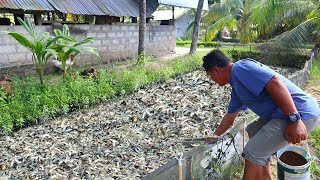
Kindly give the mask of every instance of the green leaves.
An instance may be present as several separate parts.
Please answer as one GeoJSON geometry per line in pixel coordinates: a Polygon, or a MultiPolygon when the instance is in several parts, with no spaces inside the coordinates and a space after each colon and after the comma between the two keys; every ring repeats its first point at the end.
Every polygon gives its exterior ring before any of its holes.
{"type": "Polygon", "coordinates": [[[31,19],[27,19],[24,21],[19,17],[18,16],[18,21],[19,21],[22,26],[23,24],[23,26],[27,31],[33,38],[37,38],[34,36],[36,36],[34,30],[34,29],[30,20],[31,19]]]}
{"type": "Polygon", "coordinates": [[[53,39],[56,39],[56,44],[50,47],[56,51],[57,51],[58,59],[61,63],[62,64],[62,68],[64,71],[64,78],[66,75],[66,71],[68,67],[66,63],[66,62],[73,54],[73,57],[86,51],[94,54],[100,58],[96,48],[90,47],[77,47],[79,46],[88,43],[94,42],[95,38],[96,37],[91,37],[84,39],[79,42],[77,40],[70,36],[70,31],[68,26],[64,25],[62,31],[58,29],[54,29],[55,38],[53,39]]]}
{"type": "Polygon", "coordinates": [[[15,32],[11,32],[7,33],[10,35],[14,38],[20,43],[24,46],[31,50],[34,50],[35,49],[35,45],[34,45],[33,41],[32,41],[28,39],[23,35],[19,33],[15,32]]]}
{"type": "Polygon", "coordinates": [[[43,70],[49,58],[51,53],[55,54],[55,53],[52,49],[48,51],[50,45],[57,39],[53,39],[53,37],[47,32],[46,32],[39,34],[35,34],[35,32],[31,22],[29,18],[24,21],[18,17],[18,20],[23,26],[29,34],[30,38],[21,34],[16,32],[13,32],[7,33],[16,39],[21,44],[26,47],[33,53],[32,58],[36,66],[38,75],[40,80],[40,84],[44,84],[43,79],[43,70]]]}
{"type": "Polygon", "coordinates": [[[65,70],[64,75],[66,74],[66,62],[70,57],[70,55],[76,55],[85,52],[89,52],[99,57],[100,57],[96,48],[90,47],[77,47],[84,44],[94,42],[95,37],[91,37],[84,39],[79,42],[77,40],[70,36],[70,31],[68,26],[64,25],[62,31],[58,29],[54,29],[54,35],[56,36],[51,36],[49,32],[45,32],[38,34],[36,34],[31,22],[30,19],[26,19],[25,21],[20,18],[18,18],[19,21],[23,26],[29,34],[31,36],[26,36],[17,32],[13,32],[7,33],[14,38],[20,43],[27,48],[33,53],[32,58],[36,66],[38,75],[40,80],[40,84],[44,84],[43,79],[43,71],[44,67],[50,58],[50,57],[54,56],[58,58],[62,63],[64,70],[65,70]]]}

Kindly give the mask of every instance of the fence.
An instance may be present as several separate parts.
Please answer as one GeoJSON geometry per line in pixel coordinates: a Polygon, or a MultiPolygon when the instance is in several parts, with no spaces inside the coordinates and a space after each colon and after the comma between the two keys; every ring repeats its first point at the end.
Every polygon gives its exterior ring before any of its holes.
{"type": "MultiPolygon", "coordinates": [[[[146,180],[160,180],[167,179],[165,180],[177,179],[181,180],[198,179],[232,179],[235,172],[242,166],[239,166],[243,160],[240,155],[244,147],[246,136],[244,132],[245,125],[258,117],[251,112],[235,124],[228,133],[228,134],[224,136],[216,143],[212,145],[203,145],[193,149],[185,154],[180,154],[180,157],[175,158],[154,171],[146,175],[141,179],[146,180]],[[179,166],[182,167],[182,174],[179,175],[179,166]]],[[[290,80],[301,88],[305,86],[309,77],[313,59],[317,54],[316,52],[312,52],[311,60],[306,61],[304,68],[296,72],[288,77],[290,80]]]]}

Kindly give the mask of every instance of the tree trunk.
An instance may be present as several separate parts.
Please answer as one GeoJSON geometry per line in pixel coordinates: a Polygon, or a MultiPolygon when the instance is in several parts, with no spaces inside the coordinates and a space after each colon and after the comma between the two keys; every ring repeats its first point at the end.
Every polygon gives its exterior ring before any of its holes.
{"type": "Polygon", "coordinates": [[[43,85],[44,85],[43,75],[44,76],[43,68],[42,64],[37,64],[37,68],[36,66],[37,70],[37,73],[39,77],[40,81],[40,84],[43,85]]]}
{"type": "Polygon", "coordinates": [[[145,42],[146,24],[146,0],[140,0],[140,9],[139,14],[140,12],[139,30],[139,41],[138,52],[139,58],[142,57],[144,58],[145,50],[145,42]]]}
{"type": "Polygon", "coordinates": [[[196,51],[198,38],[200,25],[201,20],[201,16],[203,7],[204,0],[199,0],[196,14],[195,19],[194,27],[193,32],[192,43],[190,49],[190,53],[194,53],[196,51]]]}

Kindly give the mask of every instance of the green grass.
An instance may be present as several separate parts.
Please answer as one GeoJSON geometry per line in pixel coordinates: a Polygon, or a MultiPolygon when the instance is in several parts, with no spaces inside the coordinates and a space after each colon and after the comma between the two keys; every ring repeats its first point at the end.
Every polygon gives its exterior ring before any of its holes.
{"type": "MultiPolygon", "coordinates": [[[[320,87],[320,80],[319,82],[320,74],[320,59],[319,57],[313,61],[311,72],[311,78],[309,83],[312,85],[320,87]]],[[[309,140],[308,142],[312,145],[313,149],[315,152],[317,157],[319,158],[320,156],[320,128],[318,128],[316,129],[308,135],[309,140]]],[[[319,159],[317,160],[312,161],[311,166],[311,170],[313,178],[316,179],[320,178],[320,163],[319,159]]]]}
{"type": "Polygon", "coordinates": [[[319,57],[313,61],[311,72],[311,76],[312,80],[315,80],[319,78],[320,76],[320,59],[319,57]]]}

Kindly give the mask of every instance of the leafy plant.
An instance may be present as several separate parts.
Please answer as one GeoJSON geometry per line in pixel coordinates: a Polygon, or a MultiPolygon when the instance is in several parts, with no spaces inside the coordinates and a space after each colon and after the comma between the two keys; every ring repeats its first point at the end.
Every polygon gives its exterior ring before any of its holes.
{"type": "Polygon", "coordinates": [[[38,34],[35,31],[30,19],[26,19],[25,21],[18,17],[18,20],[26,30],[29,34],[29,36],[26,36],[20,33],[16,32],[9,32],[8,34],[12,36],[14,38],[20,43],[27,48],[32,52],[32,61],[35,63],[38,76],[39,76],[40,82],[43,86],[44,82],[43,78],[44,74],[44,67],[48,61],[48,60],[52,55],[56,56],[56,52],[52,47],[54,46],[54,42],[61,38],[72,41],[70,40],[73,40],[69,38],[64,36],[58,36],[54,37],[49,34],[49,32],[45,32],[38,34]]]}
{"type": "Polygon", "coordinates": [[[62,68],[64,71],[64,77],[66,76],[66,72],[68,67],[67,65],[67,61],[69,58],[70,63],[75,56],[86,51],[94,54],[100,58],[100,57],[97,51],[97,48],[89,47],[78,47],[81,45],[92,42],[97,38],[93,37],[89,37],[78,42],[77,40],[72,37],[71,38],[69,27],[65,24],[62,31],[58,29],[54,29],[55,38],[56,37],[69,37],[64,39],[59,39],[57,40],[55,45],[51,46],[57,53],[58,61],[62,62],[61,63],[62,68]]]}

